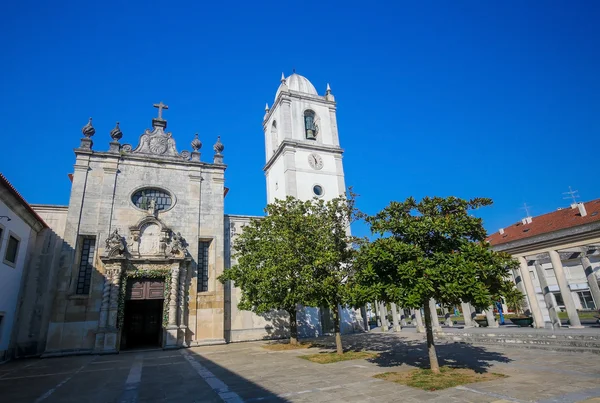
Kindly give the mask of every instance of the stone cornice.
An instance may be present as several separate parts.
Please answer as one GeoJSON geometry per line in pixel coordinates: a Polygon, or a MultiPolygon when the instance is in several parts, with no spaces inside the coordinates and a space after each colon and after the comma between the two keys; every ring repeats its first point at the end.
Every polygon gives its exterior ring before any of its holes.
{"type": "Polygon", "coordinates": [[[288,91],[279,93],[275,101],[264,118],[263,123],[263,128],[265,127],[266,123],[270,118],[273,112],[279,104],[285,101],[291,102],[292,97],[293,98],[302,100],[306,100],[312,102],[316,102],[324,105],[331,109],[336,110],[336,102],[325,99],[325,97],[312,95],[294,91],[289,89],[288,91]]]}
{"type": "Polygon", "coordinates": [[[227,167],[227,164],[210,163],[198,161],[190,161],[167,158],[155,157],[142,154],[129,154],[129,153],[121,155],[108,152],[89,151],[81,152],[76,148],[76,154],[85,154],[89,156],[89,161],[105,159],[120,159],[121,163],[130,161],[151,162],[159,164],[164,166],[166,164],[190,167],[199,167],[205,170],[212,170],[225,171],[227,167]]]}
{"type": "Polygon", "coordinates": [[[285,152],[290,151],[295,151],[299,149],[326,152],[334,154],[341,156],[344,150],[339,147],[317,143],[313,141],[302,141],[285,139],[280,144],[275,152],[266,164],[262,170],[266,172],[271,166],[278,157],[285,152]]]}
{"type": "Polygon", "coordinates": [[[493,246],[492,249],[496,251],[500,251],[509,253],[513,255],[527,255],[528,253],[540,251],[540,250],[561,249],[568,245],[588,240],[596,239],[600,238],[600,222],[595,222],[587,224],[539,235],[534,237],[527,238],[493,246]]]}

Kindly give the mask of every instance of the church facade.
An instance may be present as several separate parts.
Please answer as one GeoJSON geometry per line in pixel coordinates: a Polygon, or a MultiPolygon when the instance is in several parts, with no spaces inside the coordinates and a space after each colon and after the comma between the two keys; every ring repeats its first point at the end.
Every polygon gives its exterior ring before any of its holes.
{"type": "MultiPolygon", "coordinates": [[[[201,143],[197,136],[191,140],[191,151],[179,150],[163,116],[166,105],[160,103],[151,128],[141,133],[137,145],[124,144],[118,123],[110,133],[109,149],[101,152],[94,147],[95,131],[91,119],[82,130],[83,136],[76,150],[69,206],[32,205],[36,212],[51,228],[30,260],[29,275],[24,280],[19,312],[20,319],[14,347],[17,355],[59,355],[71,353],[112,353],[122,349],[153,346],[167,348],[281,337],[287,336],[287,317],[277,312],[261,316],[236,309],[240,291],[229,284],[222,285],[216,278],[235,262],[231,252],[233,240],[252,217],[224,215],[225,181],[224,147],[219,138],[214,145],[214,156],[209,163],[201,157],[201,143]]],[[[265,168],[268,202],[290,195],[304,199],[314,197],[334,198],[346,191],[335,114],[335,102],[330,90],[322,97],[305,77],[294,74],[282,79],[272,108],[267,108],[264,123],[267,162],[265,168]]],[[[317,336],[326,332],[328,313],[316,308],[305,308],[301,330],[305,336],[317,336]]],[[[347,332],[365,329],[360,312],[345,310],[343,329],[347,332]]]]}

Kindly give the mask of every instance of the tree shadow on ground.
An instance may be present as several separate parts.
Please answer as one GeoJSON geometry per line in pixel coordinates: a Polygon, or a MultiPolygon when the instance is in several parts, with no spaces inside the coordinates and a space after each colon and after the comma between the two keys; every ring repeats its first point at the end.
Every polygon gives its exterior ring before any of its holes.
{"type": "Polygon", "coordinates": [[[289,316],[287,312],[283,311],[273,311],[260,315],[262,317],[270,323],[264,327],[267,334],[262,338],[265,340],[289,339],[290,335],[289,322],[289,316]]]}
{"type": "MultiPolygon", "coordinates": [[[[380,354],[375,358],[367,360],[381,367],[396,367],[407,366],[423,368],[429,368],[429,358],[425,340],[415,340],[405,339],[393,334],[373,333],[345,336],[343,340],[345,350],[352,351],[372,351],[380,354]]],[[[513,361],[501,353],[487,350],[486,348],[464,343],[448,343],[440,342],[436,347],[439,364],[459,368],[469,368],[480,373],[486,372],[495,363],[507,363],[513,361]]],[[[334,340],[324,339],[313,340],[318,347],[333,348],[335,344],[334,340]]]]}

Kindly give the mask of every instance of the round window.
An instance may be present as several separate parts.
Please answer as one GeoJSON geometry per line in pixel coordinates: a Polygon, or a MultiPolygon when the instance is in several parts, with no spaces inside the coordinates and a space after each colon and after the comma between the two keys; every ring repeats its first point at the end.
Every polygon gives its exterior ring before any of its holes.
{"type": "Polygon", "coordinates": [[[167,210],[171,207],[173,202],[172,197],[169,193],[164,190],[156,188],[145,188],[137,191],[132,195],[132,201],[135,206],[143,210],[146,210],[152,207],[152,201],[154,201],[154,205],[157,211],[162,211],[167,210]]]}
{"type": "Polygon", "coordinates": [[[313,193],[317,196],[322,196],[324,192],[322,186],[318,185],[314,185],[313,188],[313,193]]]}

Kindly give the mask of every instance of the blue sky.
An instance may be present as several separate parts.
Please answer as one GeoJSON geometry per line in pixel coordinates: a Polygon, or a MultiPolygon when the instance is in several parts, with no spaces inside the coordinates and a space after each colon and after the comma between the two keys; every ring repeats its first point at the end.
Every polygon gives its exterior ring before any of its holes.
{"type": "MultiPolygon", "coordinates": [[[[375,213],[392,200],[426,196],[492,197],[496,204],[480,212],[490,232],[523,218],[522,204],[527,201],[534,216],[568,205],[562,194],[572,185],[585,201],[600,197],[598,182],[598,145],[600,121],[600,2],[586,1],[325,2],[321,1],[285,2],[67,2],[15,1],[5,4],[2,26],[3,55],[0,67],[0,113],[3,148],[0,169],[30,203],[68,204],[74,149],[89,115],[95,119],[94,149],[106,151],[115,122],[120,120],[125,142],[135,144],[157,111],[151,105],[162,100],[171,107],[165,114],[179,150],[186,149],[197,131],[203,143],[203,160],[212,160],[212,145],[220,134],[225,145],[227,213],[260,215],[266,202],[262,121],[265,102],[272,103],[282,71],[289,75],[293,69],[310,79],[322,94],[328,81],[338,102],[338,123],[347,183],[360,194],[359,207],[368,213],[375,213]]],[[[366,228],[358,227],[355,232],[363,236],[366,228]]]]}

